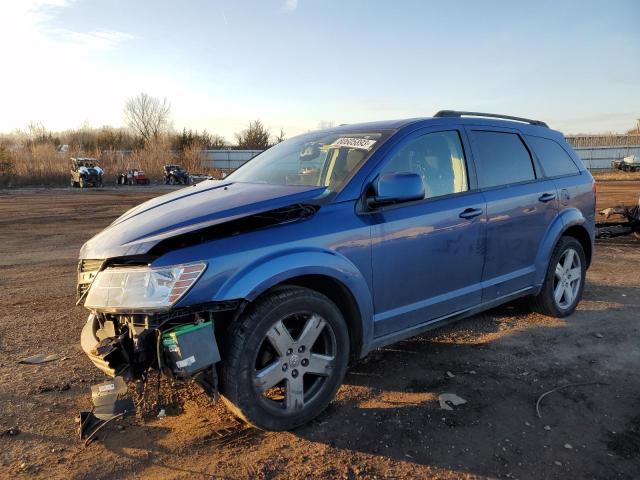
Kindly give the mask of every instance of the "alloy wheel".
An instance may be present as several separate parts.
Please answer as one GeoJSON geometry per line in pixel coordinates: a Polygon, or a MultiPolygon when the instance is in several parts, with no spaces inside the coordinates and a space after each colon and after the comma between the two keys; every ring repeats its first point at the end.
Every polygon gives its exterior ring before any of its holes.
{"type": "Polygon", "coordinates": [[[579,292],[582,280],[582,271],[580,257],[578,253],[572,248],[568,248],[562,254],[555,268],[554,287],[554,300],[557,306],[563,310],[569,308],[574,302],[579,292]]]}
{"type": "Polygon", "coordinates": [[[298,412],[320,395],[323,390],[328,384],[328,378],[334,369],[336,357],[336,337],[334,331],[325,319],[314,313],[296,313],[275,322],[267,332],[257,352],[253,380],[254,387],[265,407],[275,412],[289,414],[298,412]]]}

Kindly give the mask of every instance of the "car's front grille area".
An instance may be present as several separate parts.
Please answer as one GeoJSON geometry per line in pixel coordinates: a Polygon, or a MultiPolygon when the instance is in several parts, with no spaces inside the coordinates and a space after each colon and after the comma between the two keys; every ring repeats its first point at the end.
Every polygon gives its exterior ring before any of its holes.
{"type": "Polygon", "coordinates": [[[104,260],[100,259],[84,259],[79,261],[78,266],[77,296],[78,300],[84,295],[103,264],[104,260]]]}
{"type": "Polygon", "coordinates": [[[78,268],[79,273],[98,270],[101,266],[104,260],[100,259],[84,259],[79,261],[78,268]]]}

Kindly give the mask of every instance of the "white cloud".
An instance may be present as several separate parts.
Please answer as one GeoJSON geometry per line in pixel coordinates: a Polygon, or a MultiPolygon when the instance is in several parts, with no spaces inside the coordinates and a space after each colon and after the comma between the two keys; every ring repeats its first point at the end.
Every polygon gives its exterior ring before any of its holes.
{"type": "Polygon", "coordinates": [[[285,0],[283,7],[283,10],[289,12],[294,11],[297,9],[298,5],[298,0],[285,0]]]}
{"type": "Polygon", "coordinates": [[[24,0],[0,2],[0,16],[3,20],[3,26],[0,30],[0,43],[3,47],[2,59],[4,72],[0,94],[0,102],[3,106],[3,113],[0,117],[0,132],[26,124],[30,121],[41,121],[49,128],[65,128],[79,124],[88,118],[107,121],[116,115],[108,102],[114,102],[112,74],[99,66],[104,54],[118,49],[123,43],[132,39],[132,35],[114,30],[104,29],[83,32],[54,26],[54,21],[65,9],[73,7],[74,1],[66,0],[24,0]],[[95,98],[95,103],[89,106],[88,98],[95,98]],[[109,118],[103,113],[112,110],[109,118]]]}

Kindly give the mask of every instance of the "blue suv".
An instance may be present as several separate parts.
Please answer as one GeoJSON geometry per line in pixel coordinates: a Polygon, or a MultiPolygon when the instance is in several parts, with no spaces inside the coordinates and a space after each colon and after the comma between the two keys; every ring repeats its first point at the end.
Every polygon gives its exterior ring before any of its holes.
{"type": "Polygon", "coordinates": [[[78,271],[78,297],[91,314],[82,332],[81,345],[92,361],[106,373],[130,380],[145,380],[151,368],[176,379],[195,380],[212,395],[219,393],[234,413],[262,429],[291,429],[313,419],[329,404],[341,384],[348,364],[377,348],[526,295],[538,312],[560,318],[572,313],[581,297],[594,246],[595,181],[560,133],[540,121],[484,113],[443,111],[430,118],[345,125],[294,137],[267,150],[221,181],[208,181],[149,200],[127,212],[82,246],[78,271]]]}

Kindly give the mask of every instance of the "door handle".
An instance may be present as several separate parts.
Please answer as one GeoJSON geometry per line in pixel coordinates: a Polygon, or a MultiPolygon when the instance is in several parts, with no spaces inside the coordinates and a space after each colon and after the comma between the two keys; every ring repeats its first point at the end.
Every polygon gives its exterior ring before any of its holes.
{"type": "Polygon", "coordinates": [[[483,209],[472,208],[468,208],[459,214],[460,219],[461,218],[467,219],[471,219],[480,215],[483,213],[483,209]]]}
{"type": "Polygon", "coordinates": [[[554,193],[544,193],[539,197],[539,201],[545,203],[555,199],[556,198],[556,194],[554,193]]]}

